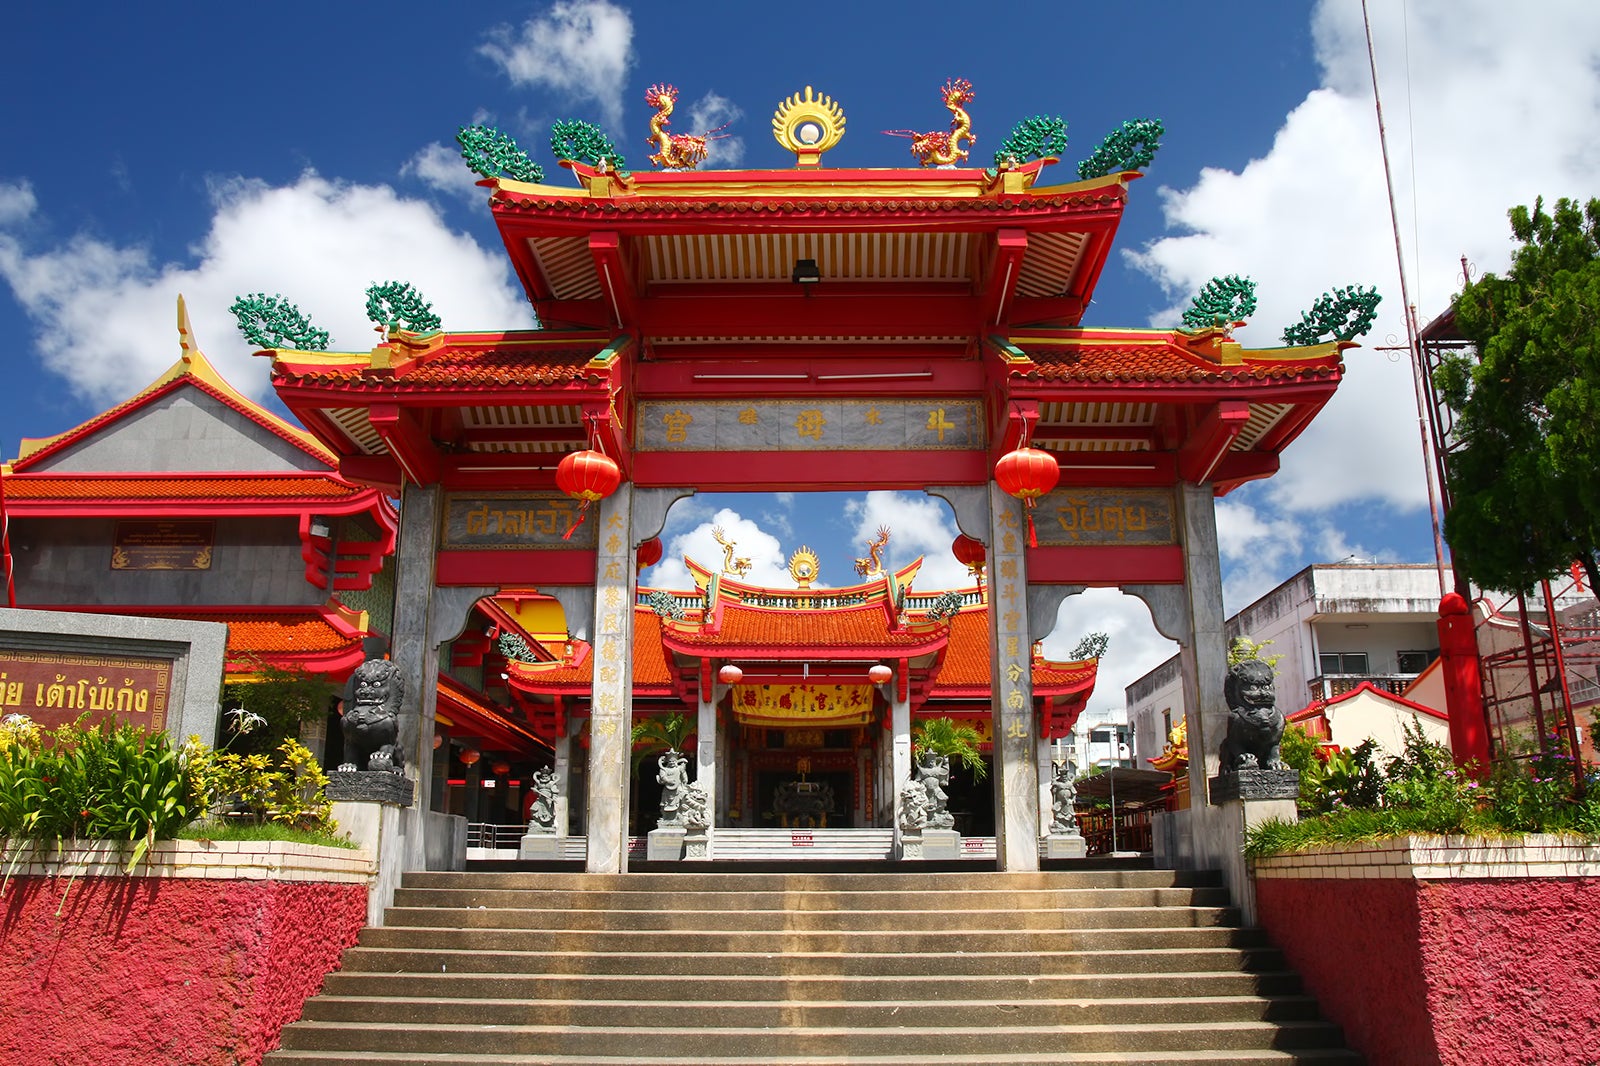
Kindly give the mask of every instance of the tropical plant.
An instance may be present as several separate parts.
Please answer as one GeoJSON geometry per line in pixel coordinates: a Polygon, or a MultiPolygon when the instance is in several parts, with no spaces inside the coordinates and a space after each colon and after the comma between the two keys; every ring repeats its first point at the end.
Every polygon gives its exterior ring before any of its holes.
{"type": "Polygon", "coordinates": [[[319,720],[328,715],[332,700],[340,691],[323,676],[296,669],[282,669],[256,659],[248,663],[249,679],[229,682],[223,686],[221,698],[224,709],[222,724],[223,748],[236,753],[269,754],[279,749],[284,741],[298,736],[302,724],[319,720]]]}
{"type": "Polygon", "coordinates": [[[332,831],[331,804],[324,792],[329,779],[310,751],[296,740],[288,738],[277,748],[279,759],[276,765],[269,756],[258,753],[245,754],[226,751],[207,751],[200,745],[204,792],[212,817],[237,819],[256,825],[271,823],[306,831],[332,831]]]}
{"type": "Polygon", "coordinates": [[[1247,636],[1237,636],[1230,642],[1227,653],[1227,664],[1231,668],[1245,661],[1256,660],[1264,662],[1276,672],[1276,665],[1283,657],[1281,653],[1267,655],[1263,654],[1264,650],[1275,642],[1270,639],[1258,642],[1247,636]]]}
{"type": "Polygon", "coordinates": [[[130,872],[156,840],[173,838],[179,828],[203,813],[204,775],[191,748],[173,749],[164,733],[147,733],[141,728],[108,720],[87,727],[82,719],[45,734],[14,719],[8,719],[5,744],[0,745],[0,837],[41,846],[77,838],[122,840],[130,843],[130,872]]]}
{"type": "Polygon", "coordinates": [[[631,734],[633,748],[632,769],[636,775],[648,757],[671,750],[681,751],[687,738],[693,731],[693,727],[687,717],[681,713],[675,712],[663,715],[643,717],[634,724],[631,734]]]}
{"type": "Polygon", "coordinates": [[[926,751],[945,756],[957,761],[970,772],[975,780],[984,779],[988,769],[980,750],[981,738],[977,729],[970,724],[947,717],[922,718],[913,724],[911,735],[913,755],[919,756],[926,751]]]}
{"type": "Polygon", "coordinates": [[[1457,416],[1447,472],[1452,503],[1444,524],[1457,564],[1469,579],[1483,587],[1525,592],[1566,571],[1574,559],[1586,569],[1592,587],[1600,586],[1595,554],[1600,547],[1600,487],[1593,474],[1600,461],[1600,200],[1561,200],[1547,214],[1539,198],[1531,209],[1520,205],[1509,212],[1513,235],[1520,243],[1504,276],[1489,273],[1467,284],[1454,305],[1455,325],[1476,351],[1449,356],[1435,373],[1434,383],[1457,416]]]}

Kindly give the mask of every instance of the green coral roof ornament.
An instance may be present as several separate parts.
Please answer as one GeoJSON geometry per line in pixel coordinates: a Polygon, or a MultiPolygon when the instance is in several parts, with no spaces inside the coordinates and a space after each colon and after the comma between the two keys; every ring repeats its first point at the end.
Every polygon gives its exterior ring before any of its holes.
{"type": "Polygon", "coordinates": [[[1160,140],[1164,133],[1164,125],[1159,119],[1137,119],[1127,121],[1106,137],[1092,155],[1078,166],[1079,177],[1083,180],[1102,177],[1115,172],[1143,169],[1150,164],[1161,147],[1160,140]]]}
{"type": "Polygon", "coordinates": [[[1281,335],[1286,344],[1300,346],[1319,344],[1327,338],[1349,343],[1369,331],[1376,319],[1377,307],[1382,299],[1375,286],[1364,289],[1358,286],[1347,286],[1330,290],[1319,297],[1308,311],[1303,313],[1300,321],[1286,328],[1281,335]]]}
{"type": "Polygon", "coordinates": [[[1032,161],[1045,158],[1058,158],[1065,153],[1068,141],[1066,121],[1059,117],[1034,116],[1021,120],[1011,131],[995,152],[994,165],[997,169],[1013,168],[1032,161]]]}
{"type": "Polygon", "coordinates": [[[370,321],[388,332],[401,329],[416,333],[430,333],[441,329],[441,319],[433,313],[431,307],[409,283],[391,282],[370,285],[367,290],[366,314],[370,321]]]}
{"type": "Polygon", "coordinates": [[[279,294],[254,293],[237,297],[228,309],[235,317],[239,331],[248,342],[262,349],[291,349],[305,351],[324,351],[328,349],[330,337],[327,331],[314,327],[309,317],[279,294]]]}
{"type": "Polygon", "coordinates": [[[581,120],[562,120],[551,124],[550,146],[552,153],[558,160],[583,162],[600,170],[625,171],[626,165],[622,154],[598,126],[581,120]]]}
{"type": "Polygon", "coordinates": [[[1193,298],[1189,307],[1183,312],[1182,319],[1184,330],[1195,331],[1218,327],[1227,328],[1240,321],[1248,319],[1257,308],[1256,283],[1249,278],[1236,275],[1212,277],[1193,298]]]}
{"type": "Polygon", "coordinates": [[[522,182],[539,183],[544,179],[543,169],[523,151],[512,137],[491,126],[473,125],[459,128],[456,139],[462,150],[462,156],[469,168],[484,178],[506,178],[522,182]]]}
{"type": "Polygon", "coordinates": [[[535,654],[525,639],[519,634],[512,632],[504,632],[499,635],[496,644],[496,651],[505,658],[512,661],[530,663],[540,661],[540,657],[535,654]]]}

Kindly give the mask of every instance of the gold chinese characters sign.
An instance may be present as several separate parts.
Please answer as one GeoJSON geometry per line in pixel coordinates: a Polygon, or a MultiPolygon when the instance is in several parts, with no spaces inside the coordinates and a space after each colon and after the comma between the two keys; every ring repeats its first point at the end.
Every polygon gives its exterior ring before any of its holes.
{"type": "Polygon", "coordinates": [[[207,570],[211,567],[215,537],[215,523],[209,520],[141,521],[117,521],[114,530],[111,570],[207,570]]]}
{"type": "Polygon", "coordinates": [[[86,713],[88,725],[112,717],[153,731],[164,730],[173,664],[169,660],[110,656],[92,656],[0,649],[0,715],[18,713],[26,715],[47,731],[73,722],[86,713]]]}
{"type": "Polygon", "coordinates": [[[638,407],[637,449],[646,451],[971,450],[986,446],[981,402],[968,399],[933,399],[910,401],[820,398],[814,400],[643,402],[638,407]]]}
{"type": "Polygon", "coordinates": [[[734,713],[741,723],[753,725],[774,725],[823,724],[838,726],[867,724],[873,708],[872,685],[736,685],[733,697],[734,713]]]}
{"type": "Polygon", "coordinates": [[[1172,491],[1161,488],[1080,488],[1053,491],[1040,499],[1035,513],[1038,542],[1042,546],[1169,545],[1177,543],[1172,491]]]}
{"type": "Polygon", "coordinates": [[[595,550],[598,524],[590,520],[576,527],[570,540],[563,538],[578,520],[578,502],[562,494],[517,494],[447,495],[440,545],[445,550],[533,549],[538,550],[568,549],[595,550]]]}

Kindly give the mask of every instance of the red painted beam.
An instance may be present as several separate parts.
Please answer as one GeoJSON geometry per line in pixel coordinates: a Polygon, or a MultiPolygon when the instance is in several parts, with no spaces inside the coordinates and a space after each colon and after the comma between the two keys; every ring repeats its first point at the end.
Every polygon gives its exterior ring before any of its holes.
{"type": "Polygon", "coordinates": [[[1230,453],[1219,465],[1213,476],[1213,483],[1216,487],[1216,494],[1220,496],[1249,481],[1270,477],[1277,473],[1280,465],[1280,458],[1276,453],[1260,452],[1248,452],[1230,453]]]}
{"type": "Polygon", "coordinates": [[[605,298],[617,329],[632,330],[639,320],[639,305],[634,278],[622,254],[620,236],[614,231],[590,233],[588,245],[605,298]]]}
{"type": "Polygon", "coordinates": [[[596,572],[596,553],[591,550],[529,550],[470,551],[452,550],[438,551],[436,559],[436,583],[441,586],[480,585],[504,587],[593,585],[596,572]]]}
{"type": "Polygon", "coordinates": [[[1184,577],[1182,548],[1175,546],[1098,546],[1062,547],[1050,546],[1027,550],[1027,575],[1030,583],[1057,584],[1079,584],[1102,587],[1130,584],[1182,584],[1184,577]]]}
{"type": "Polygon", "coordinates": [[[441,458],[434,444],[410,410],[404,410],[392,403],[373,404],[369,411],[369,420],[387,446],[406,477],[418,485],[428,485],[438,482],[442,469],[441,458]]]}
{"type": "Polygon", "coordinates": [[[673,336],[820,336],[921,337],[968,336],[976,333],[982,317],[978,297],[928,294],[903,295],[892,291],[870,298],[829,293],[824,282],[783,296],[745,296],[732,286],[723,296],[702,298],[650,297],[641,301],[640,318],[643,333],[654,338],[673,336]]]}
{"type": "Polygon", "coordinates": [[[351,482],[367,485],[398,495],[404,477],[392,456],[342,455],[339,461],[339,475],[351,482]]]}
{"type": "Polygon", "coordinates": [[[693,484],[701,491],[823,491],[885,489],[922,489],[931,484],[986,484],[991,476],[986,454],[980,451],[906,452],[844,450],[820,452],[637,452],[633,457],[635,484],[642,487],[693,484]]]}
{"type": "Polygon", "coordinates": [[[1178,452],[1178,474],[1184,480],[1197,484],[1212,480],[1215,472],[1249,419],[1249,405],[1242,401],[1233,400],[1218,403],[1211,407],[1194,426],[1178,452]]]}
{"type": "Polygon", "coordinates": [[[980,319],[984,330],[995,329],[1005,320],[1016,289],[1028,240],[1026,231],[1019,229],[1003,229],[998,232],[996,241],[985,268],[980,304],[980,319]]]}
{"type": "Polygon", "coordinates": [[[943,398],[982,397],[984,382],[983,367],[976,361],[963,358],[937,358],[922,353],[913,358],[875,356],[845,361],[830,358],[786,359],[780,366],[769,360],[737,359],[650,362],[636,366],[634,399],[703,398],[726,394],[748,397],[754,389],[765,397],[831,395],[881,395],[890,388],[897,397],[938,396],[943,398]]]}

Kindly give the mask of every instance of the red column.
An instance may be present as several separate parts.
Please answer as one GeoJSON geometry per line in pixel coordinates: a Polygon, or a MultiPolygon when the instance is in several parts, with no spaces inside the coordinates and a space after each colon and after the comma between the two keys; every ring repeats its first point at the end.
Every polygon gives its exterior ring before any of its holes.
{"type": "Polygon", "coordinates": [[[1486,716],[1482,694],[1480,664],[1473,620],[1469,606],[1460,594],[1451,592],[1441,599],[1438,627],[1451,745],[1455,760],[1459,765],[1475,761],[1486,768],[1490,757],[1486,716]]]}

